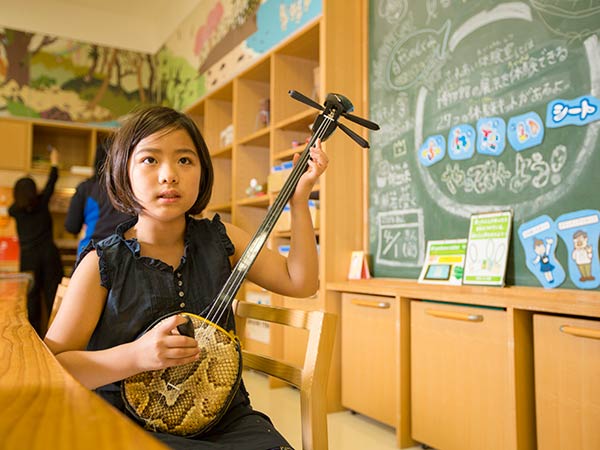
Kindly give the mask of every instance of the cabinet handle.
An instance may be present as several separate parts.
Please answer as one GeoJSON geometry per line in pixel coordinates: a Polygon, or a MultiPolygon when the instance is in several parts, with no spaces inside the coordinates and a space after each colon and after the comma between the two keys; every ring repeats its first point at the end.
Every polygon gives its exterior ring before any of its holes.
{"type": "Polygon", "coordinates": [[[384,309],[389,309],[390,307],[390,303],[388,302],[375,302],[363,300],[353,299],[352,298],[351,303],[357,306],[369,307],[373,308],[384,309]]]}
{"type": "Polygon", "coordinates": [[[483,315],[456,312],[441,310],[426,309],[425,311],[426,313],[435,317],[442,318],[457,320],[467,321],[474,322],[480,322],[484,320],[483,315]]]}
{"type": "Polygon", "coordinates": [[[585,328],[566,325],[559,326],[561,332],[575,336],[600,340],[600,330],[585,328]]]}

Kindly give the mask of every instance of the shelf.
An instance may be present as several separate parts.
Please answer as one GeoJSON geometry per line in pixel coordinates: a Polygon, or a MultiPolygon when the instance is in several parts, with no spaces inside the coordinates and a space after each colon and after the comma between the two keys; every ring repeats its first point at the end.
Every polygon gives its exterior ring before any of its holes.
{"type": "Polygon", "coordinates": [[[227,145],[229,146],[223,147],[215,151],[210,153],[211,158],[231,158],[232,154],[232,145],[227,145]]]}
{"type": "Polygon", "coordinates": [[[251,197],[243,199],[237,201],[236,204],[240,206],[246,206],[265,207],[269,207],[269,195],[263,195],[261,196],[251,197]]]}
{"type": "Polygon", "coordinates": [[[310,134],[309,126],[313,123],[315,119],[318,114],[315,109],[311,108],[297,113],[292,116],[280,121],[276,123],[275,128],[281,130],[285,130],[304,131],[310,134]]]}
{"type": "Polygon", "coordinates": [[[232,208],[231,202],[227,202],[225,203],[221,203],[209,204],[206,208],[206,210],[210,211],[219,212],[230,213],[232,208]]]}
{"type": "MultiPolygon", "coordinates": [[[[290,231],[286,231],[282,232],[274,231],[272,234],[274,238],[283,238],[288,239],[292,236],[290,231]]],[[[315,228],[314,231],[315,236],[318,237],[320,236],[320,230],[317,228],[315,228]]]]}
{"type": "Polygon", "coordinates": [[[273,159],[281,161],[288,160],[292,159],[293,155],[297,153],[302,153],[305,147],[306,146],[297,146],[299,147],[292,148],[282,151],[278,152],[273,155],[273,159]]]}
{"type": "Polygon", "coordinates": [[[209,94],[207,98],[216,100],[220,100],[227,101],[231,102],[233,97],[233,86],[231,82],[228,82],[213,92],[209,94]]]}
{"type": "Polygon", "coordinates": [[[319,21],[318,19],[309,25],[301,32],[292,38],[290,41],[283,43],[283,45],[275,50],[275,53],[278,54],[313,60],[319,60],[319,21]]]}
{"type": "Polygon", "coordinates": [[[270,132],[270,127],[264,127],[251,134],[244,137],[239,140],[237,144],[244,145],[261,146],[267,147],[269,146],[270,132]]]}

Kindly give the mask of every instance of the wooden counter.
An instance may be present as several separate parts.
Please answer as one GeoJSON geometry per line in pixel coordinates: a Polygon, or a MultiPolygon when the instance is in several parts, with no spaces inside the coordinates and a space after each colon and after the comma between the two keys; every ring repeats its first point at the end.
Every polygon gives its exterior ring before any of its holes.
{"type": "Polygon", "coordinates": [[[0,278],[0,448],[5,449],[121,449],[167,449],[163,445],[95,394],[82,386],[63,369],[29,324],[26,315],[26,298],[27,280],[16,278],[0,278]]]}
{"type": "Polygon", "coordinates": [[[600,291],[596,290],[556,289],[545,289],[538,287],[510,286],[500,287],[476,286],[440,286],[424,284],[420,284],[413,280],[382,278],[374,278],[366,280],[332,282],[327,284],[327,289],[332,291],[349,292],[390,296],[396,296],[415,299],[443,301],[475,305],[500,307],[542,312],[578,315],[589,317],[600,317],[600,291]]]}
{"type": "MultiPolygon", "coordinates": [[[[340,310],[344,299],[359,296],[375,296],[374,304],[391,304],[398,311],[388,322],[395,330],[394,342],[382,347],[387,353],[380,358],[394,360],[397,381],[395,402],[397,443],[400,449],[415,446],[414,420],[421,417],[412,402],[422,397],[423,387],[411,381],[413,376],[421,379],[430,369],[420,371],[418,363],[424,359],[428,364],[436,358],[443,362],[452,355],[443,346],[453,338],[457,343],[456,355],[461,357],[477,355],[477,343],[484,342],[470,331],[463,343],[460,329],[452,334],[451,326],[439,321],[425,333],[415,327],[415,321],[424,321],[411,312],[425,300],[439,302],[435,308],[455,314],[455,310],[460,310],[460,314],[492,314],[492,310],[477,310],[477,306],[499,308],[503,317],[501,325],[496,325],[494,338],[502,339],[503,346],[497,360],[502,363],[495,366],[499,378],[487,377],[498,386],[505,386],[504,397],[507,401],[502,411],[495,411],[507,421],[503,428],[504,450],[535,450],[541,441],[536,434],[544,425],[536,414],[536,390],[541,391],[534,381],[534,345],[547,345],[541,335],[534,336],[534,317],[562,317],[561,323],[569,323],[578,319],[587,320],[586,328],[597,329],[600,313],[600,290],[548,289],[537,287],[438,286],[418,283],[414,280],[375,278],[376,279],[330,282],[326,285],[328,308],[340,310]]],[[[594,358],[600,348],[596,346],[594,352],[577,353],[578,368],[586,380],[598,373],[587,361],[594,358]]],[[[365,337],[365,344],[351,343],[352,351],[369,355],[374,352],[365,337]]],[[[473,430],[477,428],[484,409],[471,411],[475,418],[469,423],[473,430]]],[[[454,410],[442,419],[442,423],[452,423],[453,418],[462,416],[464,410],[454,410]]],[[[428,390],[434,385],[439,373],[451,369],[445,362],[428,382],[428,390]]],[[[334,355],[332,367],[340,366],[341,351],[334,355]]],[[[466,377],[467,364],[462,364],[459,380],[466,377]]],[[[594,439],[600,433],[582,434],[581,439],[594,439]]],[[[427,432],[431,445],[436,447],[434,433],[427,432]]],[[[375,371],[371,383],[382,384],[375,371]]],[[[350,391],[363,389],[354,385],[345,388],[350,391]]],[[[547,441],[557,441],[554,436],[542,436],[547,441]]],[[[564,394],[553,390],[548,395],[560,396],[564,394]]],[[[455,389],[460,382],[444,387],[448,389],[455,389]]],[[[597,402],[600,397],[596,395],[589,403],[597,402]]],[[[476,380],[479,372],[474,371],[471,375],[476,380]]],[[[571,345],[595,345],[585,342],[571,345]]],[[[442,379],[449,383],[449,374],[442,379]]],[[[570,432],[567,436],[572,437],[578,433],[570,432]]],[[[544,399],[537,398],[538,406],[544,399]]],[[[356,323],[352,330],[359,329],[356,323]]]]}

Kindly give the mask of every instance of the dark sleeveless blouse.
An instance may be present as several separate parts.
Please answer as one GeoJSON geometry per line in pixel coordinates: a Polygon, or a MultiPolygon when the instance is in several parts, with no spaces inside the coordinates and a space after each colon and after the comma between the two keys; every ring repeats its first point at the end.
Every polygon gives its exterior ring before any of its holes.
{"type": "MultiPolygon", "coordinates": [[[[234,247],[220,218],[217,214],[212,220],[207,219],[197,220],[187,216],[184,252],[178,267],[174,268],[159,260],[140,255],[140,243],[135,239],[126,239],[123,234],[137,222],[135,218],[118,226],[115,234],[97,243],[91,242],[83,253],[95,249],[99,257],[101,285],[109,291],[104,309],[88,344],[87,350],[102,350],[133,341],[159,318],[177,312],[189,312],[204,316],[231,272],[230,257],[234,252],[234,247]]],[[[208,434],[196,439],[153,433],[153,435],[174,448],[213,449],[251,449],[262,450],[289,445],[274,428],[267,416],[252,409],[243,381],[225,416],[208,434]],[[205,438],[211,440],[210,445],[202,443],[205,438]]],[[[120,394],[120,383],[114,383],[95,390],[98,394],[133,419],[127,411],[120,394]]],[[[232,314],[231,310],[218,324],[228,330],[236,329],[232,314]]]]}

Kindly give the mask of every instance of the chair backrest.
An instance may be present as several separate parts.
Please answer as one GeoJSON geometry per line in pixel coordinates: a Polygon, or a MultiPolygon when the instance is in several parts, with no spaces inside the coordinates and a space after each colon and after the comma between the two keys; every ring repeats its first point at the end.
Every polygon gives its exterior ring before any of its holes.
{"type": "Polygon", "coordinates": [[[243,363],[245,368],[250,368],[280,379],[298,388],[300,392],[302,428],[302,444],[304,450],[326,450],[328,446],[327,419],[327,382],[335,337],[336,315],[321,311],[306,311],[252,303],[238,300],[234,306],[236,316],[246,319],[250,318],[308,330],[308,339],[303,367],[297,367],[275,358],[243,350],[243,363]]]}
{"type": "Polygon", "coordinates": [[[50,328],[50,326],[55,317],[59,307],[61,303],[69,283],[70,279],[69,277],[63,277],[60,284],[58,285],[53,304],[52,309],[48,321],[47,328],[50,328]]]}

